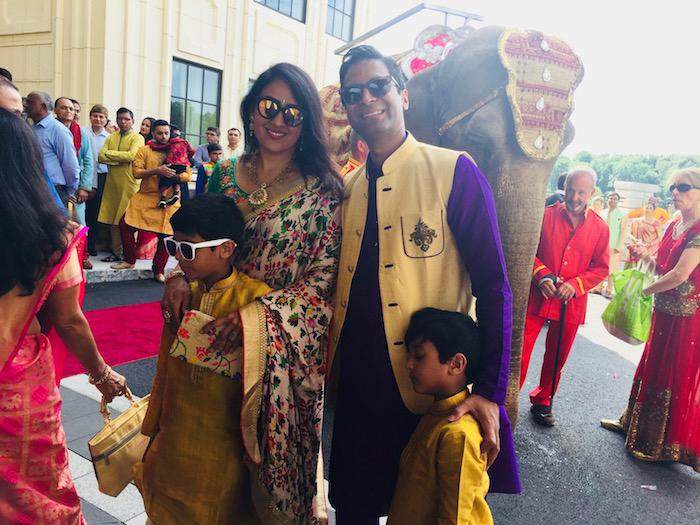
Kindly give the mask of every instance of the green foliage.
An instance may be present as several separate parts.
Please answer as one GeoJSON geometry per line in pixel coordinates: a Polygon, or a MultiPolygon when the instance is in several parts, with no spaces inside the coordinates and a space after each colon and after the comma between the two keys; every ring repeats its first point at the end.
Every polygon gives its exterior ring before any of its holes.
{"type": "Polygon", "coordinates": [[[574,166],[582,164],[591,166],[598,175],[598,185],[604,194],[614,190],[614,182],[618,180],[625,181],[656,184],[663,187],[667,185],[671,173],[677,169],[695,166],[700,166],[700,155],[630,155],[608,154],[597,155],[583,151],[571,158],[562,155],[557,159],[550,178],[549,187],[551,191],[555,190],[558,177],[574,166]]]}

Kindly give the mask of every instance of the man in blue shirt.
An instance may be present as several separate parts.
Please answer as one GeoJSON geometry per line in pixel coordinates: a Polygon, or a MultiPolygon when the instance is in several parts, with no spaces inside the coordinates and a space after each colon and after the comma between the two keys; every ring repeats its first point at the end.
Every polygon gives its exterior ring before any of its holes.
{"type": "Polygon", "coordinates": [[[66,207],[70,196],[74,195],[78,187],[80,170],[71,133],[67,128],[50,115],[54,107],[53,101],[47,93],[36,91],[27,95],[27,113],[34,123],[34,127],[43,157],[44,170],[66,207]]]}
{"type": "Polygon", "coordinates": [[[197,170],[204,162],[210,162],[209,152],[208,154],[207,146],[211,144],[219,144],[220,138],[220,131],[218,127],[212,127],[207,127],[206,136],[207,143],[201,145],[197,147],[193,158],[194,162],[194,166],[197,170]]]}

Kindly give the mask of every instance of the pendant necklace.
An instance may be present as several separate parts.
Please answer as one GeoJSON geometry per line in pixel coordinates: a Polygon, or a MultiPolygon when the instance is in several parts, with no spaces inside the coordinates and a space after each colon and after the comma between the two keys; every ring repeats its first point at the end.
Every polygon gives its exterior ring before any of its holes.
{"type": "Polygon", "coordinates": [[[251,161],[247,165],[249,174],[252,181],[257,187],[255,190],[248,194],[247,200],[252,207],[258,207],[263,205],[268,201],[269,195],[267,189],[276,183],[285,179],[293,172],[293,164],[291,160],[279,175],[269,182],[261,183],[257,175],[256,168],[257,162],[257,157],[253,157],[251,161]]]}

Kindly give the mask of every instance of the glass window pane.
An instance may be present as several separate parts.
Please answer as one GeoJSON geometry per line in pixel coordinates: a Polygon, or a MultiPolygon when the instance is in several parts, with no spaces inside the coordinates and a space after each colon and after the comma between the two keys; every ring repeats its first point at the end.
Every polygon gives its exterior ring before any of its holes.
{"type": "Polygon", "coordinates": [[[342,39],[346,41],[351,40],[352,34],[352,26],[351,19],[348,15],[343,15],[343,26],[342,39]]]}
{"type": "Polygon", "coordinates": [[[303,22],[305,19],[305,0],[292,0],[292,12],[291,16],[296,19],[303,22]]]}
{"type": "Polygon", "coordinates": [[[211,70],[206,70],[204,73],[204,83],[203,102],[211,104],[218,104],[218,93],[219,73],[211,70]]]}
{"type": "Polygon", "coordinates": [[[327,11],[326,32],[326,33],[331,34],[332,34],[333,26],[333,20],[334,10],[328,7],[327,11]]]}
{"type": "Polygon", "coordinates": [[[190,99],[200,101],[202,100],[203,69],[195,66],[188,66],[188,75],[187,98],[190,99]]]}
{"type": "Polygon", "coordinates": [[[284,14],[291,16],[292,8],[291,10],[292,4],[292,0],[280,0],[279,5],[279,11],[284,14]]]}
{"type": "Polygon", "coordinates": [[[342,30],[343,16],[338,13],[337,12],[334,20],[333,35],[339,38],[342,36],[342,30]]]}
{"type": "Polygon", "coordinates": [[[198,102],[188,101],[186,107],[186,128],[184,131],[188,134],[200,135],[201,129],[201,124],[202,104],[198,102]]]}
{"type": "Polygon", "coordinates": [[[202,141],[200,136],[198,135],[185,135],[185,139],[195,148],[199,145],[206,141],[202,141]]]}
{"type": "Polygon", "coordinates": [[[175,61],[173,63],[172,86],[172,95],[179,97],[185,97],[186,90],[187,72],[187,65],[181,62],[175,61]]]}
{"type": "Polygon", "coordinates": [[[176,99],[172,98],[171,101],[171,109],[170,120],[171,124],[181,129],[184,129],[185,119],[185,101],[180,99],[176,99]]]}
{"type": "MultiPolygon", "coordinates": [[[[328,0],[328,6],[331,7],[335,7],[336,1],[337,0],[328,0]]],[[[338,0],[342,2],[344,0],[338,0]]]]}
{"type": "Polygon", "coordinates": [[[202,118],[202,130],[206,130],[207,127],[212,127],[217,126],[217,107],[213,105],[209,105],[205,104],[203,107],[202,118]]]}
{"type": "Polygon", "coordinates": [[[352,17],[354,16],[354,6],[355,0],[345,0],[344,8],[344,12],[352,17]]]}

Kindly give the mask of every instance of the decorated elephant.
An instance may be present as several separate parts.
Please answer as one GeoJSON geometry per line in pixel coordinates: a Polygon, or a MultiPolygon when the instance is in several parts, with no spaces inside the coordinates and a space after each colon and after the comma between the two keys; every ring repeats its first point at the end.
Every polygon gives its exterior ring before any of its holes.
{"type": "MultiPolygon", "coordinates": [[[[521,31],[492,26],[462,34],[459,43],[437,64],[424,68],[408,81],[410,106],[406,114],[406,125],[418,140],[469,153],[488,179],[495,197],[507,268],[514,297],[512,351],[507,406],[512,422],[517,416],[522,337],[533,262],[539,239],[546,188],[556,158],[573,138],[573,128],[568,120],[573,108],[573,93],[583,77],[583,66],[569,46],[560,40],[534,31],[521,31]]],[[[345,162],[349,155],[350,131],[337,95],[337,88],[327,87],[321,93],[330,127],[331,143],[340,162],[345,162]]]]}

